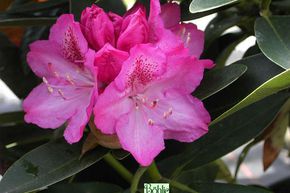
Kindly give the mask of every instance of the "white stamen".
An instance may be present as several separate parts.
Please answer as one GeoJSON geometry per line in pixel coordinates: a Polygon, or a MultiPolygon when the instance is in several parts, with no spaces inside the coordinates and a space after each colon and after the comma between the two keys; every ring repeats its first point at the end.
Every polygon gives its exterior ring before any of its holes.
{"type": "Polygon", "coordinates": [[[62,90],[60,89],[58,89],[58,93],[60,94],[63,99],[66,99],[62,90]]]}

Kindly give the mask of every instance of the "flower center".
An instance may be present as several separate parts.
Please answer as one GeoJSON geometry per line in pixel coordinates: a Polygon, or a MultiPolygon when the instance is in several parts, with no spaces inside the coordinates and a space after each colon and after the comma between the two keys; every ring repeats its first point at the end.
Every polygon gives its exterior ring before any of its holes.
{"type": "Polygon", "coordinates": [[[173,108],[171,107],[169,107],[164,104],[160,103],[159,99],[157,98],[153,100],[150,100],[146,95],[142,94],[137,94],[133,96],[128,97],[133,101],[136,110],[141,110],[141,109],[145,112],[149,112],[146,114],[152,117],[148,119],[148,123],[151,127],[152,126],[157,122],[154,120],[159,120],[159,121],[168,119],[173,113],[173,108]]]}

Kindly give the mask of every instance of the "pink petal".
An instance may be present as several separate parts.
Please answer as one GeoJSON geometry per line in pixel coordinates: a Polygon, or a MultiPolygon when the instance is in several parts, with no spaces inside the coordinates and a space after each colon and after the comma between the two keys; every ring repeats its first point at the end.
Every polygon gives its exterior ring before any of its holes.
{"type": "Polygon", "coordinates": [[[116,133],[116,124],[122,115],[128,113],[133,107],[133,105],[126,95],[118,90],[113,82],[106,88],[104,92],[100,95],[99,96],[94,108],[95,122],[95,124],[103,133],[108,134],[112,134],[116,133]]]}
{"type": "Polygon", "coordinates": [[[156,92],[160,92],[160,90],[163,92],[169,90],[177,90],[181,93],[185,94],[189,94],[193,92],[199,85],[203,77],[204,67],[203,63],[195,58],[186,56],[187,55],[183,56],[181,55],[182,54],[174,56],[174,55],[168,57],[167,70],[163,75],[158,81],[154,81],[150,86],[156,90],[156,92]]]}
{"type": "Polygon", "coordinates": [[[59,127],[67,121],[69,125],[68,127],[71,132],[70,124],[73,124],[73,132],[77,132],[79,134],[74,136],[73,140],[72,138],[68,139],[70,143],[78,141],[82,135],[83,127],[87,122],[90,116],[89,111],[86,114],[85,109],[91,108],[92,102],[93,90],[89,88],[77,88],[71,85],[67,85],[64,83],[57,80],[52,79],[48,79],[49,84],[58,85],[58,88],[51,88],[43,83],[34,89],[24,101],[23,104],[23,108],[26,113],[25,116],[25,121],[28,123],[32,123],[37,125],[43,128],[55,128],[59,127]],[[74,121],[78,119],[78,121],[74,121]]]}
{"type": "Polygon", "coordinates": [[[72,62],[81,61],[85,60],[84,59],[84,55],[87,51],[88,49],[88,45],[81,31],[79,23],[74,21],[74,18],[72,14],[65,14],[61,16],[60,16],[57,21],[52,27],[50,31],[50,33],[49,40],[58,43],[62,50],[63,56],[72,62]]]}
{"type": "MultiPolygon", "coordinates": [[[[51,77],[56,78],[61,78],[66,80],[71,83],[82,84],[87,82],[94,81],[94,71],[90,71],[86,68],[80,67],[80,66],[69,61],[63,57],[62,50],[58,44],[54,42],[50,41],[43,40],[41,41],[37,41],[31,44],[30,45],[30,51],[27,56],[27,60],[29,65],[33,71],[36,75],[42,78],[43,77],[47,78],[51,77]]],[[[85,61],[84,62],[85,66],[93,66],[94,52],[89,50],[84,57],[85,61]]]]}
{"type": "Polygon", "coordinates": [[[138,44],[147,43],[148,41],[148,30],[149,30],[147,21],[145,13],[140,9],[133,14],[131,14],[124,18],[121,31],[119,38],[117,42],[117,48],[125,51],[129,51],[134,45],[138,44]]]}
{"type": "Polygon", "coordinates": [[[120,34],[122,25],[123,19],[122,17],[114,13],[110,12],[109,11],[108,15],[113,24],[114,28],[115,35],[115,39],[119,39],[118,38],[120,34]]]}
{"type": "Polygon", "coordinates": [[[81,19],[82,29],[91,47],[97,50],[99,49],[107,43],[109,43],[114,46],[115,44],[115,37],[114,26],[108,15],[104,12],[104,10],[95,5],[90,6],[92,7],[87,7],[82,13],[81,19]]]}
{"type": "Polygon", "coordinates": [[[159,0],[151,0],[150,3],[150,11],[148,20],[149,26],[149,42],[152,43],[156,43],[162,37],[164,29],[165,29],[164,26],[161,16],[160,17],[161,12],[161,8],[159,0]]]}
{"type": "Polygon", "coordinates": [[[150,126],[148,123],[148,118],[140,111],[134,109],[129,113],[121,117],[120,118],[117,124],[117,134],[119,138],[122,148],[130,152],[139,163],[143,166],[149,166],[153,161],[156,156],[165,148],[164,145],[163,134],[162,130],[158,127],[154,126],[150,126]]]}
{"type": "Polygon", "coordinates": [[[166,3],[161,6],[161,13],[160,15],[163,21],[164,25],[164,27],[168,29],[173,27],[179,24],[181,17],[181,13],[180,6],[176,3],[166,3]]]}
{"type": "Polygon", "coordinates": [[[103,48],[96,53],[95,60],[95,64],[98,68],[98,78],[101,82],[106,83],[108,84],[114,80],[119,73],[121,69],[123,62],[129,57],[128,53],[114,48],[109,44],[106,44],[103,48]]]}
{"type": "Polygon", "coordinates": [[[189,53],[197,58],[199,58],[202,52],[203,52],[204,44],[204,32],[201,31],[197,29],[197,26],[193,24],[180,24],[173,28],[172,27],[172,31],[182,39],[185,47],[189,49],[189,53]]]}
{"type": "MultiPolygon", "coordinates": [[[[64,135],[64,136],[68,143],[72,144],[77,142],[82,138],[83,134],[85,128],[87,123],[89,122],[92,112],[94,103],[95,103],[94,97],[91,97],[91,100],[89,106],[81,108],[79,108],[73,116],[68,120],[68,124],[65,130],[64,135]]],[[[97,93],[92,93],[92,95],[97,95],[97,93]]],[[[83,100],[89,100],[84,98],[83,100]]]]}
{"type": "Polygon", "coordinates": [[[161,50],[157,47],[150,44],[140,44],[133,47],[130,51],[130,56],[123,64],[122,70],[118,76],[115,80],[116,85],[120,90],[129,89],[138,89],[138,88],[145,89],[146,84],[154,80],[165,72],[166,64],[166,57],[161,50]]]}
{"type": "MultiPolygon", "coordinates": [[[[210,116],[204,107],[201,101],[193,97],[189,93],[188,95],[184,95],[177,90],[170,90],[162,95],[154,95],[154,99],[159,99],[155,107],[147,110],[147,114],[151,114],[153,120],[155,124],[162,128],[165,132],[165,139],[174,139],[183,142],[191,142],[199,138],[203,135],[207,133],[208,129],[208,125],[210,121],[210,116]]],[[[147,96],[153,97],[146,93],[146,97],[147,96]]],[[[150,93],[149,89],[147,92],[150,93]]]]}

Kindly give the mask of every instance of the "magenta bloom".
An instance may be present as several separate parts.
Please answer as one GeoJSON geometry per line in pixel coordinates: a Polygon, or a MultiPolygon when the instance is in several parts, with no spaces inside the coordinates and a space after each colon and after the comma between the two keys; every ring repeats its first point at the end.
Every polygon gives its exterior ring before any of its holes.
{"type": "Polygon", "coordinates": [[[37,41],[30,45],[30,52],[28,53],[27,60],[32,70],[39,77],[44,81],[30,93],[23,103],[23,108],[26,113],[25,118],[26,122],[36,124],[41,127],[46,128],[58,128],[67,121],[67,126],[64,135],[66,139],[69,143],[73,143],[79,141],[83,134],[83,131],[91,115],[97,93],[96,71],[94,65],[95,52],[88,48],[88,44],[81,31],[79,23],[74,21],[73,15],[66,14],[60,17],[52,28],[50,33],[49,40],[37,41]]]}
{"type": "MultiPolygon", "coordinates": [[[[122,33],[132,30],[140,30],[139,36],[132,36],[132,39],[128,38],[121,44],[129,46],[117,46],[117,48],[126,50],[130,47],[128,59],[123,62],[121,71],[115,79],[104,91],[98,98],[94,110],[96,126],[105,134],[117,134],[121,144],[124,149],[129,151],[141,165],[146,166],[150,165],[155,157],[164,149],[164,139],[174,139],[183,142],[192,142],[207,133],[210,120],[210,116],[203,106],[202,102],[190,95],[200,83],[203,76],[204,68],[213,66],[212,62],[208,60],[197,60],[203,48],[203,36],[196,37],[193,35],[202,33],[190,25],[174,23],[169,25],[166,21],[166,18],[170,18],[170,14],[176,14],[175,10],[161,13],[160,5],[158,0],[152,0],[150,12],[148,19],[145,16],[144,8],[139,4],[132,8],[125,16],[124,22],[128,18],[138,17],[139,25],[133,25],[132,29],[121,30],[119,37],[122,37],[122,33]],[[198,39],[195,41],[188,41],[184,36],[194,36],[190,40],[198,39]],[[186,27],[186,32],[179,33],[178,29],[182,29],[186,27]],[[196,44],[194,52],[189,49],[196,44]]],[[[176,10],[176,4],[169,4],[162,10],[172,9],[176,10]]],[[[125,26],[130,26],[132,22],[128,22],[125,26]]]]}

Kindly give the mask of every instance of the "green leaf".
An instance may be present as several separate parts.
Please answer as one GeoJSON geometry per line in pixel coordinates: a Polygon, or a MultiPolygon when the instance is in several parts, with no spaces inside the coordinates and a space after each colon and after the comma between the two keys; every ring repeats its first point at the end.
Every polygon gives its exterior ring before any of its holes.
{"type": "Polygon", "coordinates": [[[0,125],[8,125],[15,124],[24,123],[24,118],[23,120],[24,114],[24,112],[20,111],[22,112],[13,112],[0,114],[0,125]]]}
{"type": "Polygon", "coordinates": [[[209,111],[211,115],[213,120],[242,100],[255,90],[258,87],[270,79],[283,72],[284,70],[279,66],[267,59],[262,53],[258,55],[252,56],[236,62],[237,63],[243,64],[247,66],[247,71],[236,81],[218,93],[204,101],[206,106],[209,111]]]}
{"type": "Polygon", "coordinates": [[[77,183],[63,184],[55,185],[51,187],[50,187],[46,190],[40,192],[42,193],[86,193],[119,193],[123,190],[120,187],[114,184],[111,184],[99,182],[93,182],[89,183],[77,183]]]}
{"type": "Polygon", "coordinates": [[[178,175],[181,171],[186,170],[193,169],[211,162],[232,151],[244,144],[255,137],[265,129],[269,123],[271,123],[277,114],[287,98],[289,98],[290,94],[287,92],[282,92],[267,98],[251,105],[233,114],[214,125],[210,126],[209,131],[207,134],[198,140],[188,145],[186,150],[181,154],[172,157],[165,162],[171,162],[172,165],[178,163],[177,169],[172,176],[178,175]]]}
{"type": "Polygon", "coordinates": [[[238,2],[238,0],[204,0],[192,0],[191,5],[190,3],[190,8],[189,8],[191,13],[196,13],[203,12],[219,8],[225,6],[233,4],[238,2]]]}
{"type": "Polygon", "coordinates": [[[228,116],[249,105],[266,97],[273,94],[290,87],[290,70],[287,70],[283,72],[270,79],[261,85],[252,92],[245,98],[233,107],[224,113],[213,121],[212,124],[214,124],[218,122],[228,116]]]}
{"type": "Polygon", "coordinates": [[[255,27],[255,33],[257,40],[259,46],[263,53],[272,61],[279,65],[285,69],[290,69],[290,42],[289,29],[288,29],[290,21],[290,16],[274,16],[267,18],[260,18],[256,20],[255,27]]]}
{"type": "Polygon", "coordinates": [[[55,141],[43,145],[31,151],[25,155],[13,164],[7,171],[4,175],[2,180],[0,183],[0,193],[20,193],[37,190],[55,183],[67,178],[85,169],[101,159],[109,150],[100,147],[80,159],[81,151],[81,144],[70,145],[63,141],[55,141]]]}
{"type": "MultiPolygon", "coordinates": [[[[188,170],[183,172],[175,178],[173,180],[180,182],[187,185],[192,183],[195,182],[213,182],[217,179],[227,180],[225,181],[231,182],[233,179],[230,172],[228,168],[225,164],[221,159],[219,159],[215,161],[200,167],[192,170],[188,170]]],[[[170,167],[175,167],[171,165],[170,167]]]]}
{"type": "Polygon", "coordinates": [[[243,18],[238,14],[237,13],[237,12],[230,10],[231,11],[226,11],[218,13],[218,15],[212,20],[210,22],[207,26],[205,30],[205,48],[208,48],[212,42],[216,39],[221,36],[221,34],[231,27],[235,26],[236,25],[241,22],[243,18]]]}
{"type": "Polygon", "coordinates": [[[200,193],[271,193],[271,191],[264,189],[256,187],[248,186],[237,185],[231,184],[213,183],[196,183],[189,186],[196,190],[200,193]]]}
{"type": "Polygon", "coordinates": [[[50,9],[63,6],[66,5],[68,5],[68,0],[48,0],[50,1],[40,2],[17,3],[13,3],[11,7],[8,9],[7,13],[12,14],[27,13],[38,12],[44,10],[50,9]]]}
{"type": "Polygon", "coordinates": [[[239,64],[232,64],[234,65],[226,66],[227,67],[212,70],[206,73],[202,81],[200,86],[198,88],[194,93],[195,96],[200,99],[203,100],[213,95],[226,87],[235,81],[246,72],[247,68],[245,65],[239,64]]]}
{"type": "Polygon", "coordinates": [[[36,17],[26,18],[22,17],[24,18],[14,18],[0,19],[0,27],[15,26],[37,26],[50,25],[55,23],[56,19],[55,17],[36,17]]]}

